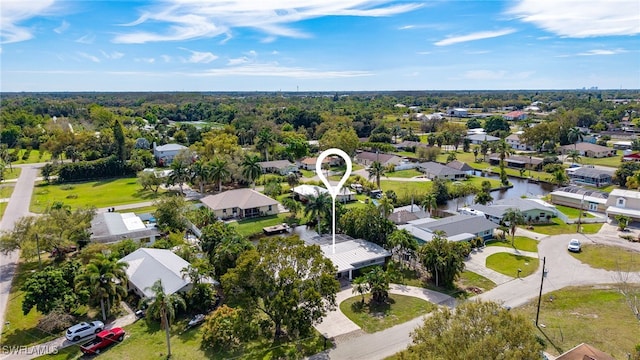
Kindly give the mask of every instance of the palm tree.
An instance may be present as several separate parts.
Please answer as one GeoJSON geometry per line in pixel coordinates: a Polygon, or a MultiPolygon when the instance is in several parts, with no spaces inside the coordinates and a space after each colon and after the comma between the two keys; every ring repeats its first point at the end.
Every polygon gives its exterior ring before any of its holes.
{"type": "Polygon", "coordinates": [[[432,210],[436,208],[437,206],[437,199],[436,194],[432,193],[425,194],[425,198],[421,204],[422,207],[431,215],[432,215],[432,210]]]}
{"type": "Polygon", "coordinates": [[[573,150],[569,152],[568,157],[569,158],[572,160],[572,163],[579,163],[581,158],[579,151],[573,150]]]}
{"type": "Polygon", "coordinates": [[[377,188],[380,189],[380,178],[385,175],[386,175],[386,171],[384,167],[380,162],[376,161],[375,160],[367,171],[369,172],[369,180],[375,179],[376,181],[377,188]]]}
{"type": "Polygon", "coordinates": [[[190,170],[191,180],[192,184],[199,186],[200,193],[203,194],[204,192],[204,187],[208,179],[208,173],[206,164],[202,160],[198,160],[191,165],[190,170]]]}
{"type": "Polygon", "coordinates": [[[509,231],[512,237],[512,246],[514,246],[515,231],[516,231],[518,225],[521,225],[525,223],[524,214],[517,208],[508,208],[505,212],[503,216],[502,221],[509,227],[509,231]]]}
{"type": "Polygon", "coordinates": [[[183,298],[177,294],[166,294],[161,281],[159,278],[150,288],[154,294],[153,299],[149,305],[147,311],[147,319],[160,319],[161,327],[165,329],[168,352],[168,358],[171,357],[170,334],[170,324],[175,318],[176,310],[179,308],[186,309],[186,304],[183,298]]]}
{"type": "Polygon", "coordinates": [[[246,154],[241,164],[242,168],[242,174],[249,182],[253,184],[255,190],[255,183],[258,178],[262,175],[262,168],[259,163],[260,163],[260,159],[258,155],[246,154]]]}
{"type": "Polygon", "coordinates": [[[504,140],[506,139],[501,139],[498,143],[496,150],[498,152],[500,160],[500,177],[502,185],[508,185],[508,180],[505,169],[505,159],[512,154],[512,149],[509,144],[504,140]]]}
{"type": "Polygon", "coordinates": [[[184,194],[183,188],[183,184],[189,180],[190,176],[189,172],[187,167],[183,161],[173,161],[171,164],[172,171],[168,178],[167,182],[169,185],[173,185],[177,184],[179,186],[181,194],[184,194]]]}
{"type": "Polygon", "coordinates": [[[301,209],[302,211],[302,206],[300,202],[291,197],[287,197],[282,200],[282,205],[289,210],[294,218],[297,217],[298,211],[299,213],[301,209]]]}
{"type": "Polygon", "coordinates": [[[567,134],[567,138],[569,142],[574,144],[574,151],[576,150],[577,146],[577,142],[582,141],[583,141],[583,135],[579,128],[577,127],[573,127],[571,128],[570,128],[567,134]]]}
{"type": "Polygon", "coordinates": [[[379,210],[380,208],[381,215],[385,217],[386,218],[393,213],[394,205],[393,203],[393,199],[389,197],[385,194],[383,194],[379,201],[378,208],[379,210]]]}
{"type": "Polygon", "coordinates": [[[388,241],[389,247],[391,248],[392,254],[400,254],[399,258],[400,258],[402,264],[404,264],[404,260],[406,255],[412,254],[418,247],[417,241],[412,234],[405,229],[393,231],[389,236],[388,241]]]}
{"type": "Polygon", "coordinates": [[[365,295],[369,290],[369,285],[365,276],[362,276],[355,278],[352,283],[353,287],[352,289],[352,293],[357,293],[361,295],[362,296],[361,303],[364,304],[365,299],[365,295]]]}
{"type": "Polygon", "coordinates": [[[286,175],[286,181],[290,187],[291,188],[293,188],[299,184],[300,180],[299,175],[293,172],[291,172],[286,175]]]}
{"type": "Polygon", "coordinates": [[[110,259],[99,253],[86,265],[81,273],[75,278],[75,287],[77,290],[82,289],[88,289],[93,299],[99,299],[103,320],[105,322],[110,311],[111,303],[119,302],[122,297],[126,296],[127,290],[127,278],[125,269],[129,265],[124,262],[119,262],[114,259],[110,259]],[[105,300],[107,304],[107,309],[105,309],[105,300]]]}
{"type": "Polygon", "coordinates": [[[321,235],[321,222],[322,218],[326,217],[330,212],[332,207],[332,199],[328,193],[317,193],[317,196],[309,196],[307,202],[305,206],[305,216],[315,217],[317,222],[317,230],[319,235],[321,235]]]}
{"type": "Polygon", "coordinates": [[[226,180],[230,177],[230,172],[228,168],[228,162],[220,158],[217,157],[209,164],[210,168],[211,176],[212,180],[218,184],[218,188],[221,193],[222,190],[222,182],[226,180]]]}
{"type": "Polygon", "coordinates": [[[389,282],[390,282],[389,275],[380,266],[376,266],[370,271],[365,275],[372,295],[372,300],[377,303],[380,304],[384,303],[388,298],[389,282]]]}
{"type": "Polygon", "coordinates": [[[269,149],[273,147],[276,143],[276,139],[275,135],[270,128],[264,127],[257,135],[258,140],[256,144],[256,148],[264,150],[265,156],[266,161],[269,161],[269,149]]]}
{"type": "Polygon", "coordinates": [[[552,183],[557,184],[555,185],[561,186],[565,185],[568,181],[569,179],[566,173],[563,169],[557,169],[552,175],[551,179],[552,183]]]}

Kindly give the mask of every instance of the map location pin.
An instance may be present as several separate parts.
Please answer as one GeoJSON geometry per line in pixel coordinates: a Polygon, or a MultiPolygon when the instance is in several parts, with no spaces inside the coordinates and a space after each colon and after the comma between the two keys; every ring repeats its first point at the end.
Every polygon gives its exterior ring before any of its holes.
{"type": "Polygon", "coordinates": [[[332,241],[333,239],[332,251],[335,255],[335,245],[336,223],[335,206],[336,198],[352,171],[352,164],[350,156],[340,149],[335,148],[331,148],[322,152],[318,157],[316,163],[316,173],[327,189],[332,199],[332,241]],[[336,155],[344,159],[347,167],[343,176],[335,187],[332,186],[327,178],[322,174],[322,164],[326,156],[336,155]]]}

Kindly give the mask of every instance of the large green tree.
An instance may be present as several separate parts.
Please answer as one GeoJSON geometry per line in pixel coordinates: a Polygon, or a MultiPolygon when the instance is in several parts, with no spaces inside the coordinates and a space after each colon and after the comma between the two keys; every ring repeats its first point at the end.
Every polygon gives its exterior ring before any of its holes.
{"type": "Polygon", "coordinates": [[[543,348],[530,321],[523,316],[509,311],[497,303],[468,301],[458,305],[455,310],[444,308],[425,318],[424,324],[412,333],[412,344],[409,349],[399,354],[399,359],[413,360],[450,359],[503,359],[508,360],[539,359],[543,348]]]}
{"type": "Polygon", "coordinates": [[[327,193],[320,193],[315,196],[309,196],[305,205],[305,209],[304,211],[305,215],[315,219],[317,223],[317,231],[320,236],[322,233],[323,220],[327,219],[331,215],[332,207],[332,201],[331,196],[327,193]]]}
{"type": "Polygon", "coordinates": [[[379,162],[375,160],[367,170],[369,174],[369,180],[375,180],[377,188],[380,189],[380,181],[381,177],[386,175],[386,170],[384,166],[379,162]]]}
{"type": "Polygon", "coordinates": [[[170,294],[166,293],[161,281],[159,278],[150,289],[154,294],[153,298],[149,300],[150,302],[148,306],[146,319],[147,321],[160,320],[161,327],[165,330],[167,348],[168,352],[167,357],[170,358],[171,356],[170,331],[171,323],[175,318],[176,312],[180,309],[186,309],[186,302],[178,293],[170,294]]]}
{"type": "Polygon", "coordinates": [[[186,218],[187,204],[183,197],[177,196],[173,196],[169,197],[163,197],[155,202],[156,210],[153,214],[157,221],[159,228],[165,231],[184,231],[186,228],[186,218]]]}
{"type": "Polygon", "coordinates": [[[498,142],[496,150],[499,156],[500,162],[499,164],[500,168],[500,177],[502,185],[508,185],[508,180],[505,168],[505,159],[511,155],[513,151],[511,147],[505,140],[506,139],[502,139],[498,142]]]}
{"type": "Polygon", "coordinates": [[[284,334],[285,329],[290,336],[308,336],[313,325],[321,320],[336,304],[336,294],[340,287],[335,277],[335,268],[331,261],[325,257],[318,246],[308,246],[296,236],[281,237],[279,241],[263,239],[259,242],[256,249],[244,252],[237,261],[237,266],[222,277],[221,282],[226,295],[233,301],[245,308],[259,310],[273,323],[275,330],[274,335],[277,340],[284,334]]]}
{"type": "Polygon", "coordinates": [[[330,148],[337,148],[342,150],[350,156],[354,155],[356,150],[360,144],[358,136],[353,128],[349,126],[336,126],[338,127],[327,130],[322,136],[319,141],[320,148],[324,150],[330,148]]]}
{"type": "Polygon", "coordinates": [[[421,263],[432,275],[435,279],[436,286],[452,287],[455,280],[465,268],[464,260],[470,251],[470,245],[465,242],[452,242],[447,239],[442,231],[435,231],[431,240],[427,242],[418,250],[421,263]]]}
{"type": "Polygon", "coordinates": [[[125,271],[128,264],[124,262],[119,262],[115,259],[111,259],[99,253],[85,266],[75,280],[75,289],[78,291],[85,290],[89,291],[92,301],[99,301],[103,320],[106,321],[108,315],[110,315],[111,305],[120,301],[127,293],[127,277],[125,271]]]}
{"type": "Polygon", "coordinates": [[[505,225],[509,227],[509,231],[512,237],[512,246],[514,246],[515,233],[518,226],[524,224],[525,220],[524,215],[519,208],[508,208],[503,215],[502,221],[505,225]]]}
{"type": "Polygon", "coordinates": [[[72,311],[78,304],[87,300],[88,294],[85,288],[74,291],[74,278],[78,274],[80,266],[78,262],[69,261],[59,266],[49,266],[40,271],[34,273],[27,278],[21,288],[24,293],[24,297],[22,301],[22,310],[25,315],[29,313],[34,306],[42,314],[47,314],[59,307],[65,311],[72,311]]]}
{"type": "Polygon", "coordinates": [[[380,213],[376,206],[371,203],[362,207],[348,209],[339,219],[339,226],[342,231],[351,237],[364,239],[375,243],[382,246],[387,246],[387,238],[393,232],[395,228],[394,224],[380,213]]]}
{"type": "Polygon", "coordinates": [[[228,180],[231,174],[229,169],[229,165],[227,161],[216,156],[213,161],[208,165],[210,168],[211,179],[217,183],[219,192],[222,192],[222,183],[227,180],[228,180]]]}
{"type": "Polygon", "coordinates": [[[262,175],[262,168],[259,163],[260,163],[260,159],[258,155],[246,154],[243,159],[241,164],[242,170],[242,175],[251,185],[252,183],[255,190],[255,183],[258,178],[262,175]]]}

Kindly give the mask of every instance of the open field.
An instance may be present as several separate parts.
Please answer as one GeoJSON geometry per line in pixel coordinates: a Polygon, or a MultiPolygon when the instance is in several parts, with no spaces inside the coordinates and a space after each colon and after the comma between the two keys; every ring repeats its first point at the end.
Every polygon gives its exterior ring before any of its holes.
{"type": "Polygon", "coordinates": [[[340,310],[350,319],[368,333],[380,331],[398,324],[400,324],[432,311],[436,308],[436,305],[424,300],[414,297],[395,294],[390,294],[387,304],[373,305],[369,303],[370,298],[370,294],[364,295],[365,303],[362,303],[362,295],[357,295],[347,299],[340,304],[340,310]]]}
{"type": "MultiPolygon", "coordinates": [[[[538,252],[538,241],[527,237],[519,236],[514,237],[514,245],[516,249],[524,251],[533,252],[538,252]]],[[[512,248],[511,241],[511,236],[507,236],[503,241],[497,240],[491,241],[486,243],[486,246],[499,246],[512,248]]]]}
{"type": "Polygon", "coordinates": [[[539,259],[516,255],[508,253],[496,253],[486,258],[486,267],[508,276],[514,277],[518,277],[518,269],[522,270],[519,276],[524,277],[531,275],[537,270],[539,263],[539,259]]]}
{"type": "Polygon", "coordinates": [[[408,170],[403,170],[392,172],[387,173],[387,176],[390,177],[407,178],[411,178],[416,176],[425,175],[419,171],[415,169],[406,169],[408,170]]]}
{"type": "MultiPolygon", "coordinates": [[[[551,218],[551,224],[538,224],[534,225],[532,231],[543,234],[549,235],[568,234],[577,232],[577,224],[566,224],[558,218],[551,218]]],[[[581,224],[582,233],[589,234],[593,234],[599,231],[603,224],[601,223],[594,223],[590,224],[581,224]]]]}
{"type": "MultiPolygon", "coordinates": [[[[538,329],[540,336],[545,340],[546,350],[553,355],[558,355],[583,342],[594,346],[618,359],[627,359],[627,353],[633,353],[634,346],[638,344],[640,337],[640,324],[634,316],[621,294],[614,287],[604,286],[592,287],[571,287],[545,294],[540,309],[539,323],[545,326],[538,329]]],[[[522,307],[512,310],[523,314],[534,322],[536,315],[537,299],[522,307]]]]}
{"type": "Polygon", "coordinates": [[[30,151],[28,159],[22,161],[22,157],[27,150],[20,150],[18,153],[18,160],[12,163],[16,164],[37,163],[49,161],[51,158],[51,153],[44,151],[42,152],[38,150],[32,150],[30,151]]]}
{"type": "MultiPolygon", "coordinates": [[[[393,190],[399,197],[403,196],[409,196],[413,194],[424,194],[430,191],[432,187],[432,181],[404,181],[386,180],[383,176],[381,179],[381,187],[383,191],[393,190]]],[[[491,182],[493,188],[497,188],[501,185],[498,179],[488,179],[480,177],[472,177],[462,183],[467,183],[472,184],[479,189],[483,181],[487,180],[491,182]]],[[[447,185],[452,186],[450,181],[447,185]]]]}
{"type": "Polygon", "coordinates": [[[57,201],[63,202],[73,208],[93,206],[97,208],[141,202],[154,200],[167,194],[161,190],[157,193],[150,191],[142,191],[142,187],[138,184],[136,178],[113,178],[102,180],[78,183],[52,184],[41,183],[35,186],[30,208],[31,212],[41,213],[45,211],[47,207],[57,201]]]}
{"type": "Polygon", "coordinates": [[[289,214],[284,212],[283,214],[273,215],[269,216],[237,221],[238,222],[231,222],[230,225],[235,226],[240,234],[247,237],[256,234],[263,234],[263,227],[271,226],[279,224],[284,223],[289,214]]]}
{"type": "Polygon", "coordinates": [[[623,153],[620,149],[616,151],[616,156],[600,158],[581,157],[580,161],[581,165],[595,165],[606,166],[610,167],[615,168],[619,167],[622,162],[622,157],[623,153]]]}
{"type": "Polygon", "coordinates": [[[614,271],[620,270],[624,272],[636,272],[640,271],[640,253],[614,246],[583,244],[581,253],[569,253],[574,257],[582,262],[587,264],[591,267],[614,271]]]}

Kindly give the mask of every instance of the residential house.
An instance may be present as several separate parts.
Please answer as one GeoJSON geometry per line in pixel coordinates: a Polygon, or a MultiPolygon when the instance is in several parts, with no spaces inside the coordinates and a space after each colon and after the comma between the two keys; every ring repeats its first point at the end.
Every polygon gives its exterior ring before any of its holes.
{"type": "Polygon", "coordinates": [[[443,231],[448,240],[453,241],[469,241],[477,237],[482,238],[486,240],[492,238],[494,229],[498,228],[498,224],[491,221],[482,216],[464,215],[456,215],[439,219],[425,218],[411,221],[407,224],[398,226],[399,229],[405,229],[411,233],[418,241],[423,243],[431,240],[435,231],[443,231]]]}
{"type": "Polygon", "coordinates": [[[620,150],[628,150],[632,149],[632,141],[617,141],[612,144],[613,148],[613,149],[620,150]]]}
{"type": "Polygon", "coordinates": [[[388,216],[388,219],[393,222],[397,225],[402,225],[406,224],[410,221],[431,217],[428,213],[424,211],[424,209],[417,205],[413,204],[405,206],[402,207],[394,208],[393,213],[388,216]]]}
{"type": "Polygon", "coordinates": [[[583,185],[586,185],[598,187],[603,187],[612,184],[614,172],[613,170],[607,170],[599,168],[583,167],[576,167],[574,168],[570,168],[566,170],[567,173],[572,182],[583,185]]]}
{"type": "Polygon", "coordinates": [[[630,154],[624,155],[622,159],[623,162],[628,161],[633,161],[635,162],[640,161],[640,153],[632,153],[630,154]]]}
{"type": "Polygon", "coordinates": [[[493,135],[483,134],[474,134],[470,135],[467,135],[466,138],[470,140],[471,144],[475,144],[478,145],[483,143],[484,141],[491,142],[499,141],[500,139],[499,137],[491,136],[493,135]]]}
{"type": "Polygon", "coordinates": [[[438,179],[449,180],[459,180],[466,179],[466,173],[462,171],[434,162],[426,162],[418,164],[417,168],[419,171],[424,173],[426,177],[432,180],[438,179]]]}
{"type": "MultiPolygon", "coordinates": [[[[319,194],[328,193],[327,189],[319,186],[313,185],[303,184],[295,187],[291,190],[294,195],[294,199],[304,202],[308,201],[309,197],[317,197],[319,194]]],[[[346,187],[342,187],[336,197],[336,201],[344,203],[354,201],[356,200],[356,193],[352,191],[346,187]]]]}
{"type": "Polygon", "coordinates": [[[579,143],[566,145],[559,148],[561,154],[568,154],[575,150],[582,156],[593,158],[611,157],[616,155],[616,150],[608,147],[584,142],[579,143]]]}
{"type": "Polygon", "coordinates": [[[582,343],[567,351],[555,358],[555,360],[615,360],[615,358],[608,354],[588,344],[582,343]]]}
{"type": "MultiPolygon", "coordinates": [[[[510,168],[532,170],[539,171],[542,167],[543,160],[529,156],[512,155],[505,158],[505,166],[510,168]]],[[[495,166],[499,166],[500,162],[500,158],[498,154],[494,154],[489,157],[489,163],[495,166]]]]}
{"type": "MultiPolygon", "coordinates": [[[[171,251],[164,249],[140,248],[117,261],[129,264],[125,270],[128,280],[128,289],[142,298],[151,298],[155,295],[151,288],[157,280],[161,280],[164,291],[167,295],[186,292],[190,290],[192,286],[192,282],[190,278],[184,275],[183,270],[190,267],[189,263],[171,251]]],[[[214,280],[205,277],[204,281],[214,284],[219,284],[214,280]]]]}
{"type": "Polygon", "coordinates": [[[181,151],[188,148],[184,146],[179,144],[169,144],[158,146],[154,143],[153,146],[153,152],[157,163],[161,166],[167,166],[171,164],[175,156],[181,151]]]}
{"type": "Polygon", "coordinates": [[[609,196],[609,193],[600,192],[595,190],[591,190],[576,186],[569,186],[556,189],[556,190],[550,193],[552,203],[555,204],[589,211],[600,212],[605,212],[607,207],[606,203],[609,196]]]}
{"type": "Polygon", "coordinates": [[[521,111],[512,111],[508,113],[507,113],[502,116],[504,120],[513,121],[525,120],[527,116],[525,112],[521,111]]]}
{"type": "Polygon", "coordinates": [[[417,141],[406,141],[406,140],[396,144],[392,145],[397,149],[402,151],[406,151],[415,152],[418,147],[428,147],[428,144],[417,141]]]}
{"type": "Polygon", "coordinates": [[[446,112],[449,116],[458,117],[468,117],[468,110],[464,108],[453,108],[455,109],[450,109],[446,112]]]}
{"type": "Polygon", "coordinates": [[[142,219],[131,212],[127,213],[107,212],[96,214],[91,222],[91,241],[103,243],[111,243],[120,241],[126,239],[130,239],[152,244],[161,234],[155,224],[145,224],[142,219]]]}
{"type": "Polygon", "coordinates": [[[355,157],[355,161],[360,164],[366,166],[370,166],[376,161],[381,163],[385,167],[391,165],[395,166],[394,167],[403,163],[403,159],[396,155],[391,154],[368,152],[364,151],[356,154],[355,157]]]}
{"type": "Polygon", "coordinates": [[[279,202],[255,190],[246,188],[227,191],[213,195],[209,195],[199,200],[214,212],[216,217],[221,219],[238,218],[247,218],[263,216],[275,215],[279,213],[278,207],[279,202]]]}
{"type": "Polygon", "coordinates": [[[501,223],[504,216],[508,209],[520,209],[526,222],[531,223],[545,223],[550,221],[550,219],[558,215],[554,206],[539,199],[523,198],[508,198],[494,201],[489,205],[485,205],[477,204],[469,206],[468,208],[482,213],[489,220],[497,224],[501,223]]]}
{"type": "Polygon", "coordinates": [[[533,147],[525,143],[520,140],[520,135],[522,134],[516,133],[512,134],[511,134],[505,138],[505,141],[509,144],[512,149],[516,150],[529,151],[534,151],[533,147]]]}
{"type": "Polygon", "coordinates": [[[374,265],[384,265],[387,259],[391,257],[391,253],[378,245],[361,239],[353,239],[345,235],[339,237],[349,239],[345,241],[336,241],[335,247],[331,244],[320,245],[325,257],[332,261],[337,270],[337,278],[345,278],[351,281],[359,269],[374,265]]]}
{"type": "Polygon", "coordinates": [[[290,173],[295,173],[299,171],[297,165],[287,160],[276,160],[272,161],[259,162],[260,167],[261,166],[263,173],[273,173],[282,175],[286,175],[290,173]]]}
{"type": "MultiPolygon", "coordinates": [[[[311,171],[316,171],[316,164],[318,157],[306,157],[298,160],[297,159],[296,164],[299,168],[311,171]]],[[[327,156],[323,159],[322,166],[336,166],[340,164],[340,158],[327,156]]]]}
{"type": "Polygon", "coordinates": [[[640,192],[632,190],[614,189],[611,192],[607,200],[606,207],[607,205],[606,213],[607,217],[614,217],[618,215],[624,215],[629,217],[633,221],[640,221],[640,192]]]}
{"type": "Polygon", "coordinates": [[[446,164],[446,166],[452,168],[456,170],[461,171],[468,175],[473,175],[474,173],[474,169],[470,166],[467,163],[456,160],[455,160],[446,164]]]}

